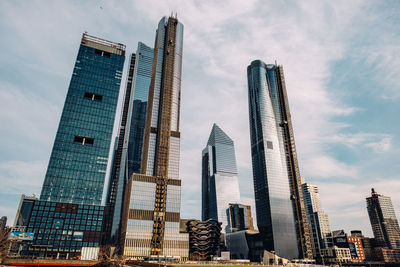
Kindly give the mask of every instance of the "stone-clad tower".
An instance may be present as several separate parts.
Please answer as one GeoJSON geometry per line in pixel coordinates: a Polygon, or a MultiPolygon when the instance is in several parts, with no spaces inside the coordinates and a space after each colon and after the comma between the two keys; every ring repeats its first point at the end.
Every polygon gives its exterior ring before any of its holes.
{"type": "Polygon", "coordinates": [[[179,175],[180,134],[179,127],[181,72],[183,33],[183,25],[174,17],[163,17],[159,23],[155,43],[152,73],[147,109],[140,174],[132,174],[125,193],[122,231],[123,245],[123,255],[137,258],[155,255],[188,257],[188,235],[179,233],[181,191],[181,182],[179,175]]]}

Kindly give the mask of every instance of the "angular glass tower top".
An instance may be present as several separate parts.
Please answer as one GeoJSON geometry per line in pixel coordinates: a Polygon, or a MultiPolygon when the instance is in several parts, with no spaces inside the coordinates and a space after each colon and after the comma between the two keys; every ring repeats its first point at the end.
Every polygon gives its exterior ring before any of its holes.
{"type": "Polygon", "coordinates": [[[84,204],[101,204],[112,134],[125,56],[125,46],[85,34],[84,33],[82,39],[65,102],[56,136],[40,198],[42,200],[84,204]]]}
{"type": "Polygon", "coordinates": [[[240,203],[240,198],[239,185],[238,181],[236,160],[234,147],[234,143],[232,140],[218,125],[214,124],[206,146],[203,150],[202,155],[202,220],[215,219],[222,222],[222,231],[225,232],[228,222],[226,213],[226,209],[229,207],[229,203],[240,203]]]}
{"type": "Polygon", "coordinates": [[[237,169],[236,160],[235,156],[234,143],[230,137],[223,131],[221,129],[217,124],[214,124],[209,138],[207,144],[208,147],[214,147],[214,152],[213,156],[215,157],[211,163],[212,168],[210,170],[210,175],[217,173],[223,172],[237,175],[237,169]]]}

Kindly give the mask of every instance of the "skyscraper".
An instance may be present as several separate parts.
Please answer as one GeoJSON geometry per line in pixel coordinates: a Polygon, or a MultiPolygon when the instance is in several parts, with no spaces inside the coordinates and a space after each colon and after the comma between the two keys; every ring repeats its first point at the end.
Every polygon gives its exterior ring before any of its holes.
{"type": "Polygon", "coordinates": [[[142,148],[148,95],[151,76],[153,56],[153,49],[140,42],[139,41],[136,55],[134,52],[131,56],[127,78],[125,94],[122,110],[119,133],[113,158],[109,190],[107,198],[108,213],[106,223],[106,230],[111,242],[114,243],[119,241],[123,199],[125,186],[133,173],[139,173],[142,153],[142,148]]]}
{"type": "Polygon", "coordinates": [[[258,227],[264,238],[264,245],[267,250],[274,251],[280,256],[287,258],[295,258],[299,257],[312,258],[312,250],[309,227],[303,200],[300,177],[293,132],[282,66],[267,64],[259,60],[254,60],[247,69],[249,100],[250,136],[257,220],[258,227]]]}
{"type": "Polygon", "coordinates": [[[179,177],[180,136],[179,125],[181,76],[183,33],[183,25],[174,17],[165,17],[160,20],[156,35],[152,73],[147,108],[142,157],[140,174],[133,174],[128,183],[125,193],[122,227],[122,252],[125,257],[148,257],[152,255],[177,256],[188,258],[188,235],[179,233],[181,191],[181,181],[179,177]]]}
{"type": "Polygon", "coordinates": [[[333,246],[332,234],[327,213],[323,211],[321,207],[319,194],[317,186],[313,184],[304,182],[304,179],[302,179],[302,186],[306,209],[310,224],[312,241],[313,249],[313,253],[315,257],[319,258],[321,255],[321,249],[331,247],[333,246]]]}
{"type": "Polygon", "coordinates": [[[97,259],[103,234],[103,223],[105,207],[101,205],[116,108],[125,56],[125,45],[109,41],[84,33],[81,42],[59,125],[41,193],[40,200],[30,197],[23,196],[17,213],[15,225],[25,227],[27,232],[34,233],[34,239],[24,249],[24,254],[50,257],[69,258],[79,256],[83,259],[97,259]]]}
{"type": "Polygon", "coordinates": [[[385,196],[378,194],[372,187],[371,192],[371,196],[366,198],[368,212],[373,232],[375,239],[375,243],[377,247],[385,247],[391,249],[400,249],[400,230],[398,221],[396,217],[394,209],[390,197],[385,196]]]}
{"type": "Polygon", "coordinates": [[[240,199],[239,186],[237,174],[236,158],[235,156],[234,143],[218,125],[214,124],[206,146],[203,150],[202,155],[202,220],[215,219],[222,223],[222,232],[225,232],[228,223],[226,210],[229,206],[229,203],[239,203],[240,199]]]}
{"type": "Polygon", "coordinates": [[[89,35],[84,32],[72,76],[47,170],[40,197],[41,200],[86,204],[101,204],[113,128],[125,56],[125,46],[89,35]]]}

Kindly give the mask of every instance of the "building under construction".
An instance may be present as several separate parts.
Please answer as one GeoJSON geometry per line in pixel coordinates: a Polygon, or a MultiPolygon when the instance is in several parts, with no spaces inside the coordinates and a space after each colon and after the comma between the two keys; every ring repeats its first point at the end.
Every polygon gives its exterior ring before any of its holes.
{"type": "Polygon", "coordinates": [[[165,17],[160,20],[157,31],[154,48],[154,54],[146,117],[140,174],[133,174],[126,185],[121,230],[122,234],[121,247],[122,254],[128,258],[143,258],[163,256],[179,257],[185,260],[188,256],[188,234],[179,233],[181,194],[181,181],[179,177],[180,135],[179,127],[181,74],[183,31],[183,25],[174,17],[165,17]]]}

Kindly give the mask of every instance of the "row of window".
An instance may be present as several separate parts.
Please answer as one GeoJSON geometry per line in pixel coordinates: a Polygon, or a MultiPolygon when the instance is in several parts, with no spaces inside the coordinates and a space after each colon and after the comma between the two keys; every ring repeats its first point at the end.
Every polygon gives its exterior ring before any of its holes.
{"type": "Polygon", "coordinates": [[[119,87],[116,83],[114,84],[104,83],[100,81],[96,80],[88,80],[82,79],[82,78],[75,75],[76,76],[73,76],[69,87],[68,96],[73,95],[80,97],[81,97],[80,91],[81,92],[83,92],[88,91],[88,87],[94,93],[101,93],[106,96],[110,97],[110,101],[116,101],[119,95],[119,87]]]}
{"type": "Polygon", "coordinates": [[[53,248],[59,248],[66,247],[71,248],[75,247],[79,248],[84,247],[95,247],[99,246],[99,242],[92,242],[72,241],[67,241],[43,240],[36,240],[35,244],[40,245],[52,245],[53,248]]]}
{"type": "MultiPolygon", "coordinates": [[[[39,209],[40,211],[41,207],[55,207],[61,204],[57,202],[45,201],[40,201],[40,200],[35,202],[34,210],[39,209]]],[[[100,210],[100,211],[104,210],[104,206],[91,205],[73,204],[73,205],[77,205],[79,210],[100,210]]],[[[67,204],[62,204],[65,205],[70,205],[72,204],[65,203],[67,204]]]]}
{"type": "MultiPolygon", "coordinates": [[[[95,227],[97,226],[79,225],[67,225],[67,224],[55,230],[61,229],[68,230],[69,230],[94,231],[101,231],[101,227],[99,226],[95,227]]],[[[31,222],[28,226],[32,228],[50,228],[51,226],[51,224],[41,223],[35,223],[31,222]]]]}
{"type": "Polygon", "coordinates": [[[86,61],[85,60],[94,62],[96,64],[106,64],[115,65],[120,68],[122,64],[123,65],[125,58],[124,56],[118,55],[111,53],[109,58],[107,57],[96,55],[94,52],[94,48],[83,46],[81,46],[79,51],[78,54],[78,59],[82,62],[86,61]]]}
{"type": "Polygon", "coordinates": [[[114,73],[120,75],[118,76],[122,76],[122,70],[119,70],[115,65],[97,61],[95,60],[89,60],[85,57],[81,58],[78,57],[75,64],[75,68],[78,68],[86,70],[98,72],[103,73],[114,73]]]}
{"type": "MultiPolygon", "coordinates": [[[[96,221],[104,219],[103,218],[103,214],[97,211],[93,211],[89,212],[92,214],[86,214],[78,213],[79,214],[71,213],[59,213],[49,212],[33,211],[32,214],[30,221],[40,221],[45,222],[46,220],[51,223],[52,218],[66,218],[65,223],[78,224],[82,223],[83,224],[90,223],[93,219],[96,223],[96,221]]],[[[56,219],[53,220],[56,221],[56,219]]]]}

